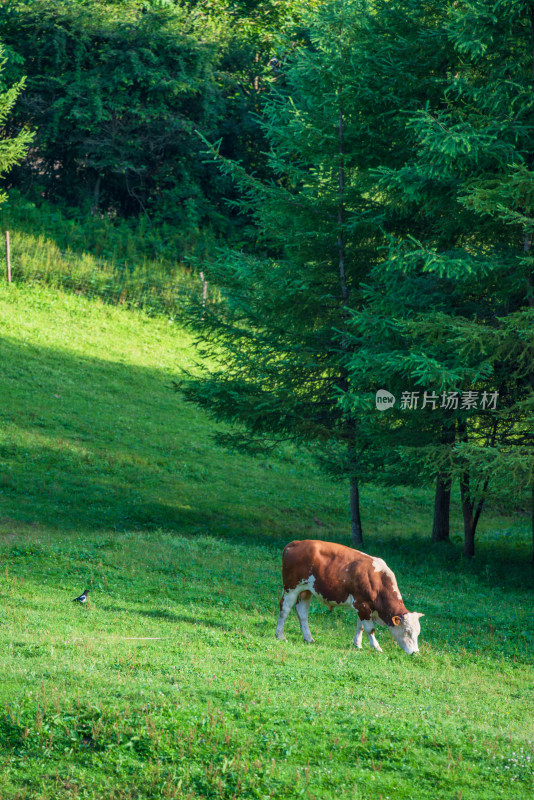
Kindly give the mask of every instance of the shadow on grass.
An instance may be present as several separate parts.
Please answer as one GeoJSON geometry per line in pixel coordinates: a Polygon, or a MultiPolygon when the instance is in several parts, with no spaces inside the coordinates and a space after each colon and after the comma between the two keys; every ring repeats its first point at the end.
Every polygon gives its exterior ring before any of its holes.
{"type": "MultiPolygon", "coordinates": [[[[7,433],[0,442],[0,517],[9,518],[15,526],[23,522],[63,531],[164,529],[186,535],[206,534],[244,540],[257,537],[257,522],[269,501],[263,490],[264,472],[247,457],[231,457],[211,441],[212,426],[203,412],[188,405],[170,389],[172,372],[121,364],[33,345],[19,344],[0,339],[0,363],[7,365],[2,377],[8,399],[3,415],[7,433]]],[[[279,542],[285,530],[261,540],[279,542]]]]}
{"type": "MultiPolygon", "coordinates": [[[[64,533],[161,529],[187,536],[208,535],[246,544],[279,547],[294,538],[321,535],[304,521],[304,511],[287,516],[270,512],[297,505],[297,495],[309,498],[311,473],[302,472],[289,484],[289,470],[281,466],[278,475],[265,471],[259,462],[243,456],[231,456],[209,439],[214,426],[203,412],[185,403],[169,389],[173,374],[161,369],[122,364],[46,347],[0,339],[1,379],[5,387],[3,411],[4,434],[0,442],[0,515],[17,526],[21,521],[64,533]]],[[[506,542],[479,543],[477,557],[470,561],[463,558],[459,544],[434,545],[425,538],[380,537],[363,547],[384,556],[398,573],[402,592],[402,575],[419,575],[426,580],[432,572],[454,584],[460,574],[483,586],[516,589],[534,585],[527,547],[515,550],[506,542]]],[[[387,513],[395,523],[406,515],[405,501],[387,513]]],[[[342,528],[342,512],[331,518],[333,532],[342,528]]]]}
{"type": "Polygon", "coordinates": [[[229,632],[233,629],[229,626],[209,619],[204,616],[195,618],[161,609],[147,610],[129,608],[115,604],[99,603],[99,608],[108,613],[119,613],[136,614],[151,619],[162,620],[174,624],[186,624],[194,626],[199,625],[208,628],[221,630],[229,632]]]}
{"type": "Polygon", "coordinates": [[[174,623],[188,624],[193,626],[200,625],[212,629],[216,629],[229,632],[233,629],[230,626],[204,617],[193,618],[182,615],[157,611],[138,611],[136,613],[149,618],[162,619],[174,623]]]}
{"type": "Polygon", "coordinates": [[[510,547],[506,541],[493,542],[485,541],[481,538],[477,545],[476,558],[468,559],[463,554],[461,544],[450,542],[435,543],[413,536],[405,539],[395,538],[380,541],[388,550],[388,562],[395,569],[394,564],[398,565],[399,573],[408,572],[412,580],[416,576],[424,577],[432,573],[439,574],[440,581],[448,581],[451,591],[457,586],[459,576],[468,577],[482,586],[488,591],[501,589],[526,590],[534,586],[534,575],[528,550],[522,547],[510,547]],[[407,571],[405,565],[411,568],[407,571]]]}

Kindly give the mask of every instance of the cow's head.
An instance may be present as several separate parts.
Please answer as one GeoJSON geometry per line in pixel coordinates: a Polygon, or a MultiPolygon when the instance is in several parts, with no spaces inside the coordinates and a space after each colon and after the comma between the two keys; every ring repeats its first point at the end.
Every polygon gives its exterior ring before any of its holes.
{"type": "Polygon", "coordinates": [[[408,612],[400,616],[393,616],[392,620],[392,624],[388,627],[394,638],[404,652],[410,655],[419,652],[418,643],[418,636],[420,632],[420,624],[419,620],[424,614],[416,612],[408,612]]]}

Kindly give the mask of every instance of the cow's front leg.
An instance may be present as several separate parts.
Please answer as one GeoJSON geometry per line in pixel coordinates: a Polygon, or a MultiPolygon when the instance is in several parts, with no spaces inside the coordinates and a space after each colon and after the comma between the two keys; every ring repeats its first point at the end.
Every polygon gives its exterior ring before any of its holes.
{"type": "Polygon", "coordinates": [[[374,634],[375,627],[373,620],[363,620],[362,624],[368,636],[369,641],[372,649],[382,652],[382,649],[378,643],[374,634]]]}
{"type": "Polygon", "coordinates": [[[314,640],[309,629],[308,618],[309,609],[313,593],[307,590],[301,592],[297,603],[295,607],[299,620],[303,637],[306,642],[314,642],[314,640]]]}
{"type": "Polygon", "coordinates": [[[280,603],[280,611],[276,631],[276,639],[285,640],[284,625],[287,618],[298,597],[299,592],[298,588],[290,591],[284,591],[280,603]]]}

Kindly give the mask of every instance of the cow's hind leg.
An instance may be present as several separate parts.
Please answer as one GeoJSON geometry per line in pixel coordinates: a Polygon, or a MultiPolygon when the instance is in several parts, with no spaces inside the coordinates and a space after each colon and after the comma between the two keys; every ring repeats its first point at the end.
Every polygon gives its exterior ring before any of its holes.
{"type": "Polygon", "coordinates": [[[298,597],[300,590],[297,588],[292,590],[283,592],[280,604],[280,612],[277,625],[276,634],[276,639],[285,640],[284,627],[285,622],[298,597]]]}
{"type": "Polygon", "coordinates": [[[299,620],[303,636],[305,641],[310,643],[314,641],[313,637],[311,635],[308,622],[308,617],[309,609],[312,597],[312,592],[307,590],[301,592],[295,607],[299,620]]]}
{"type": "Polygon", "coordinates": [[[357,627],[353,642],[354,646],[359,649],[362,649],[363,625],[362,620],[358,617],[357,627]]]}

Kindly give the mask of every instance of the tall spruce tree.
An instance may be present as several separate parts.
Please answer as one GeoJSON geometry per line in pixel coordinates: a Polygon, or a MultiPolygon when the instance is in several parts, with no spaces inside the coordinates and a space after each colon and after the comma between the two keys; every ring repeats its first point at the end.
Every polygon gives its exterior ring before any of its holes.
{"type": "MultiPolygon", "coordinates": [[[[382,2],[378,1],[367,25],[367,36],[362,49],[358,102],[367,140],[366,164],[370,165],[374,196],[381,207],[382,225],[388,240],[393,232],[402,242],[428,231],[427,213],[413,214],[413,204],[408,208],[385,190],[381,176],[384,168],[394,172],[413,162],[417,143],[411,123],[413,116],[431,103],[436,109],[446,105],[444,91],[451,68],[458,60],[446,31],[447,6],[439,3],[422,3],[409,0],[382,2]],[[390,124],[385,126],[374,110],[388,105],[390,124]],[[375,145],[377,141],[383,143],[378,152],[375,145]]],[[[445,443],[452,437],[448,417],[440,423],[437,414],[428,415],[428,411],[411,419],[394,411],[384,416],[376,412],[373,394],[379,388],[389,388],[398,398],[411,384],[406,380],[411,368],[419,379],[426,360],[411,352],[413,344],[408,336],[395,337],[395,319],[400,300],[398,283],[392,282],[387,287],[388,310],[376,306],[368,286],[363,287],[364,301],[359,315],[354,315],[351,325],[352,338],[346,362],[353,378],[358,371],[357,396],[351,388],[350,397],[341,399],[346,410],[355,403],[362,409],[364,391],[368,391],[366,422],[370,435],[382,454],[384,466],[374,477],[387,483],[420,483],[423,478],[417,466],[409,464],[399,450],[402,443],[429,445],[440,437],[445,443]],[[394,348],[388,358],[387,348],[394,348]],[[356,316],[360,330],[356,331],[356,316]]],[[[437,540],[448,538],[450,475],[437,475],[433,536],[437,540]]],[[[443,288],[437,280],[427,288],[430,296],[426,297],[420,279],[414,279],[410,291],[422,309],[440,297],[443,288]]],[[[384,259],[382,254],[372,274],[380,280],[384,259]]]]}
{"type": "MultiPolygon", "coordinates": [[[[271,145],[272,183],[260,183],[232,162],[222,165],[242,189],[244,209],[255,214],[262,254],[221,253],[211,268],[228,301],[218,309],[203,310],[202,342],[212,357],[222,352],[221,367],[207,382],[189,382],[186,395],[210,408],[217,417],[244,423],[246,431],[226,437],[249,447],[279,437],[311,442],[329,468],[351,478],[353,543],[361,542],[357,481],[374,476],[380,464],[384,482],[437,480],[434,537],[444,537],[452,478],[459,476],[467,555],[473,555],[476,526],[494,473],[521,475],[524,484],[532,481],[530,282],[532,230],[527,200],[531,66],[528,61],[530,6],[518,5],[502,27],[477,3],[442,5],[401,0],[374,3],[372,11],[364,3],[340,2],[325,5],[310,23],[310,47],[296,53],[265,109],[265,130],[271,145]],[[371,398],[378,388],[389,388],[398,395],[422,390],[423,410],[401,409],[381,416],[371,409],[371,398]],[[501,404],[497,413],[488,401],[496,391],[501,404]],[[474,410],[469,392],[476,392],[481,405],[474,410]],[[492,469],[496,461],[514,468],[492,469]]],[[[504,3],[498,12],[506,15],[514,4],[504,3]]]]}
{"type": "MultiPolygon", "coordinates": [[[[534,486],[534,258],[532,252],[533,223],[534,144],[534,2],[513,0],[498,3],[489,11],[487,5],[479,1],[460,3],[453,8],[450,33],[463,63],[451,82],[450,95],[455,117],[444,120],[448,124],[463,125],[464,147],[468,147],[470,154],[485,152],[485,169],[470,155],[469,162],[475,162],[463,180],[460,195],[461,204],[477,215],[478,246],[489,262],[490,289],[494,295],[494,316],[486,321],[486,330],[472,331],[468,341],[467,355],[491,360],[495,382],[502,396],[501,408],[493,423],[492,448],[479,449],[476,435],[474,445],[463,450],[469,471],[484,477],[484,485],[495,478],[497,489],[505,486],[512,495],[534,486]]],[[[472,500],[467,487],[463,487],[464,518],[472,500]]]]}
{"type": "Polygon", "coordinates": [[[413,4],[409,14],[393,16],[388,2],[373,4],[352,0],[337,0],[321,7],[307,22],[309,46],[294,50],[264,107],[263,126],[271,148],[268,156],[273,178],[269,183],[256,180],[233,162],[221,161],[222,168],[233,177],[243,195],[239,207],[253,214],[260,232],[255,253],[221,251],[209,268],[213,280],[221,286],[226,301],[216,307],[200,309],[198,330],[203,352],[219,362],[221,368],[185,385],[186,397],[209,408],[216,418],[238,422],[245,428],[219,438],[254,450],[285,438],[309,444],[327,470],[349,479],[352,537],[355,546],[363,541],[359,509],[359,482],[373,478],[385,459],[384,439],[377,448],[375,424],[368,425],[368,397],[357,407],[339,401],[348,391],[351,311],[361,307],[362,286],[379,257],[379,245],[383,244],[384,203],[372,169],[381,165],[400,166],[405,162],[413,138],[406,128],[406,110],[414,111],[435,95],[443,74],[443,55],[435,44],[439,31],[439,12],[413,4]],[[425,69],[398,71],[393,56],[398,48],[398,28],[404,32],[404,64],[415,42],[425,69]]]}
{"type": "Polygon", "coordinates": [[[309,23],[309,47],[296,48],[273,85],[263,112],[263,127],[270,145],[268,156],[272,179],[268,182],[257,180],[237,164],[219,159],[224,172],[230,175],[240,189],[242,200],[235,205],[253,216],[259,232],[255,253],[221,250],[206,270],[223,291],[224,302],[200,310],[199,336],[202,350],[220,366],[200,380],[189,380],[184,389],[187,398],[207,407],[217,418],[240,423],[239,428],[219,439],[253,451],[268,448],[284,439],[300,443],[317,442],[325,464],[349,474],[352,535],[354,545],[362,542],[358,487],[359,452],[366,446],[359,440],[355,417],[345,414],[335,399],[335,387],[346,387],[346,372],[341,365],[348,304],[358,302],[358,286],[373,259],[372,241],[374,233],[372,204],[364,198],[362,178],[355,168],[357,147],[353,83],[356,77],[352,58],[367,10],[367,3],[339,1],[325,5],[309,23]]]}
{"type": "MultiPolygon", "coordinates": [[[[441,438],[415,447],[408,436],[399,448],[410,469],[436,475],[446,490],[454,474],[459,477],[464,523],[464,552],[473,556],[476,527],[485,499],[493,484],[497,488],[532,485],[533,461],[533,364],[532,237],[531,202],[533,138],[533,3],[501,2],[490,9],[482,1],[451,4],[445,31],[454,49],[438,105],[430,103],[409,120],[416,146],[402,168],[382,168],[380,182],[386,198],[390,239],[387,257],[373,270],[365,298],[366,316],[354,315],[353,344],[364,342],[375,363],[389,363],[389,369],[406,380],[408,390],[426,388],[443,396],[434,420],[441,429],[441,438]],[[476,392],[483,407],[451,407],[446,401],[449,392],[476,392]],[[391,336],[385,342],[365,324],[369,316],[379,319],[391,336]],[[499,408],[488,408],[487,397],[498,392],[499,408]],[[402,218],[410,220],[409,227],[398,223],[402,218]]],[[[349,365],[353,392],[369,375],[370,358],[360,349],[349,365]]],[[[409,424],[401,413],[396,425],[409,424]]]]}

